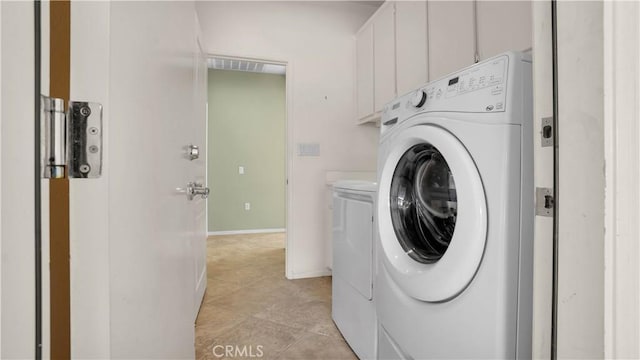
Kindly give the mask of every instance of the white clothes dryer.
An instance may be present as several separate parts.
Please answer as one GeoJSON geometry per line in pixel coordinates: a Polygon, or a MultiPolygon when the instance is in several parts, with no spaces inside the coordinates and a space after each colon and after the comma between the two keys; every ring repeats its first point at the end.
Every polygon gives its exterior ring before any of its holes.
{"type": "Polygon", "coordinates": [[[533,178],[532,87],[531,58],[523,53],[508,52],[481,62],[426,85],[388,104],[383,110],[379,151],[378,180],[379,184],[378,209],[379,240],[377,245],[379,262],[375,292],[379,325],[378,334],[378,358],[434,359],[455,358],[531,358],[532,282],[534,195],[533,178]]]}
{"type": "Polygon", "coordinates": [[[377,226],[375,222],[377,187],[376,182],[346,180],[336,182],[333,186],[333,256],[332,283],[332,318],[347,342],[360,359],[375,359],[377,325],[376,320],[375,301],[373,297],[375,254],[375,239],[377,235],[377,226]]]}

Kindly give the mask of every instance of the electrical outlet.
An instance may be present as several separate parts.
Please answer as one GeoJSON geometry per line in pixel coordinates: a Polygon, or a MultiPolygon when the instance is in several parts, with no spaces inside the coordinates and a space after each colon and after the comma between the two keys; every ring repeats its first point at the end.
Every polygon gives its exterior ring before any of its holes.
{"type": "Polygon", "coordinates": [[[245,202],[247,203],[244,203],[244,208],[247,212],[248,211],[251,209],[251,204],[249,202],[245,202]]]}
{"type": "Polygon", "coordinates": [[[241,176],[242,175],[245,173],[245,169],[244,166],[239,166],[238,168],[238,172],[241,176]]]}

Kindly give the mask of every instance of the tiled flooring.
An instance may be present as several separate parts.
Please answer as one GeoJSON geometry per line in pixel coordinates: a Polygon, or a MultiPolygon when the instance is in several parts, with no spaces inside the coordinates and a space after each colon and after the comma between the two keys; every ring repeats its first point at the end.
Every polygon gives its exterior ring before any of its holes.
{"type": "Polygon", "coordinates": [[[331,277],[295,280],[287,280],[284,275],[284,234],[257,234],[210,237],[208,241],[208,284],[205,298],[196,323],[196,359],[255,358],[262,353],[262,359],[357,359],[331,320],[331,277]],[[238,353],[229,353],[229,357],[224,357],[224,346],[238,353]]]}

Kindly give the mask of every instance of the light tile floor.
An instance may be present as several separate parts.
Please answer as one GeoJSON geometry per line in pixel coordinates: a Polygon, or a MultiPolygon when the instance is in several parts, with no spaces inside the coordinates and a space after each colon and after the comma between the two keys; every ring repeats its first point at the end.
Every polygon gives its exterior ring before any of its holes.
{"type": "Polygon", "coordinates": [[[247,358],[256,359],[262,352],[262,359],[324,359],[328,360],[357,359],[331,320],[331,277],[294,280],[287,280],[284,275],[284,233],[209,237],[207,245],[208,284],[203,304],[196,323],[196,359],[238,359],[247,358]],[[225,358],[223,348],[230,345],[232,350],[237,346],[244,354],[233,353],[225,358]]]}

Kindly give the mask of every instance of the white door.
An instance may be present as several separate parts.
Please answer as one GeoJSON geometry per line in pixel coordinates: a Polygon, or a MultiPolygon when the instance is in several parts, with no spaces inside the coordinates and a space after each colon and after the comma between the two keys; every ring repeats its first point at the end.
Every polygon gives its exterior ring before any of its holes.
{"type": "Polygon", "coordinates": [[[363,192],[351,189],[333,188],[333,274],[340,277],[359,292],[365,299],[372,300],[372,271],[373,221],[374,205],[372,199],[373,193],[363,192]]]}
{"type": "Polygon", "coordinates": [[[400,1],[395,3],[396,9],[396,32],[395,36],[396,44],[396,73],[397,95],[400,96],[421,86],[428,82],[427,45],[428,47],[427,34],[427,1],[400,1]]]}
{"type": "Polygon", "coordinates": [[[428,77],[430,81],[436,80],[453,71],[472,65],[474,61],[474,42],[473,13],[474,1],[428,1],[427,6],[428,46],[428,77]]]}
{"type": "MultiPolygon", "coordinates": [[[[185,146],[199,141],[204,149],[203,117],[196,109],[200,101],[197,95],[200,57],[195,45],[197,27],[193,3],[183,2],[125,3],[115,2],[87,3],[73,2],[71,10],[71,95],[73,99],[100,102],[104,107],[104,172],[100,179],[73,179],[70,186],[71,252],[71,345],[73,358],[191,358],[194,354],[194,305],[204,285],[197,285],[194,274],[196,258],[200,260],[198,272],[202,274],[204,252],[204,201],[190,201],[178,190],[194,180],[204,182],[204,164],[185,159],[185,146]]],[[[1,100],[1,238],[0,354],[2,358],[32,358],[35,352],[34,213],[34,100],[37,93],[34,88],[33,2],[2,2],[0,6],[2,46],[0,75],[2,79],[1,100]]]]}
{"type": "MultiPolygon", "coordinates": [[[[204,200],[191,201],[179,189],[194,181],[205,183],[203,161],[188,161],[184,146],[195,143],[204,148],[204,96],[198,93],[203,85],[202,53],[196,47],[197,27],[194,4],[187,2],[71,2],[71,99],[103,103],[104,111],[103,144],[104,158],[102,178],[96,179],[71,179],[70,184],[71,346],[72,358],[192,358],[194,354],[194,307],[206,284],[198,284],[193,272],[204,273],[204,200]]],[[[33,358],[36,351],[35,324],[35,205],[34,186],[37,182],[34,169],[36,141],[34,126],[36,92],[34,82],[34,4],[30,2],[0,2],[1,61],[0,120],[0,247],[2,254],[0,262],[0,358],[33,358]]],[[[46,332],[48,303],[42,305],[46,332]]],[[[47,54],[46,39],[43,39],[43,57],[47,54]]],[[[43,342],[47,346],[48,334],[44,333],[43,342]]]]}
{"type": "Polygon", "coordinates": [[[104,103],[105,162],[101,181],[75,180],[71,181],[72,285],[72,355],[78,358],[192,358],[194,354],[194,307],[198,304],[207,281],[202,279],[205,232],[204,222],[205,202],[198,198],[189,200],[184,192],[190,182],[205,183],[204,158],[191,161],[187,155],[188,145],[197,145],[205,151],[205,123],[204,108],[202,54],[197,45],[197,23],[193,2],[102,2],[94,3],[71,2],[71,59],[72,97],[104,103]],[[100,300],[85,288],[96,288],[96,281],[100,284],[100,300]],[[102,214],[99,218],[91,217],[92,212],[102,214]],[[93,248],[82,244],[95,241],[93,248]],[[96,335],[95,327],[104,331],[96,335]],[[110,284],[105,291],[104,279],[110,284]]]}
{"type": "Polygon", "coordinates": [[[395,70],[396,66],[395,59],[395,5],[392,1],[384,4],[382,9],[377,13],[373,23],[374,78],[374,112],[381,111],[384,105],[388,102],[392,101],[397,95],[396,88],[396,75],[395,70]]]}
{"type": "Polygon", "coordinates": [[[373,24],[369,24],[356,35],[356,50],[357,72],[356,76],[357,82],[357,118],[360,120],[374,113],[374,61],[373,24]]]}
{"type": "MultiPolygon", "coordinates": [[[[194,65],[195,105],[194,103],[195,114],[194,121],[190,122],[191,127],[190,134],[193,138],[192,143],[199,147],[199,158],[192,161],[191,169],[192,173],[191,178],[195,181],[206,186],[208,182],[206,177],[207,145],[207,95],[208,87],[207,76],[208,72],[206,55],[203,49],[199,24],[196,16],[196,31],[194,65]]],[[[206,256],[207,219],[206,200],[201,197],[197,197],[191,207],[191,228],[193,229],[191,242],[193,254],[195,274],[195,294],[193,312],[195,321],[203,299],[207,284],[206,256]]]]}

